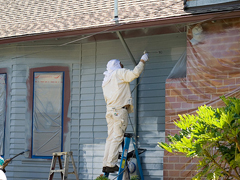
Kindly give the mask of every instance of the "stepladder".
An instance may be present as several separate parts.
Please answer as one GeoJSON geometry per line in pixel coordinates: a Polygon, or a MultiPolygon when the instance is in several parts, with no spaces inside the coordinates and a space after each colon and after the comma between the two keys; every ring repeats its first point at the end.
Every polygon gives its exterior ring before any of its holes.
{"type": "MultiPolygon", "coordinates": [[[[141,164],[139,154],[141,154],[147,150],[145,149],[143,149],[137,148],[135,139],[134,138],[132,133],[125,133],[124,136],[125,138],[123,142],[123,149],[122,154],[118,157],[121,159],[120,164],[119,170],[118,173],[117,180],[123,180],[123,177],[124,173],[127,169],[127,161],[131,159],[132,158],[136,158],[137,162],[137,166],[139,171],[139,173],[141,180],[144,180],[144,178],[141,164]],[[133,143],[134,150],[130,152],[128,152],[129,148],[129,146],[132,139],[132,145],[133,143]]],[[[105,172],[104,175],[105,177],[109,177],[109,173],[105,172]]]]}
{"type": "Polygon", "coordinates": [[[49,175],[48,180],[53,180],[54,173],[59,172],[61,173],[61,180],[68,180],[68,174],[74,174],[76,176],[76,180],[79,180],[78,174],[76,168],[74,161],[72,152],[54,152],[53,155],[51,164],[50,171],[49,175]],[[69,172],[69,160],[71,161],[73,168],[73,172],[69,172]],[[56,167],[57,159],[59,163],[59,169],[55,169],[56,167]],[[63,166],[62,164],[62,158],[64,162],[63,166]]]}

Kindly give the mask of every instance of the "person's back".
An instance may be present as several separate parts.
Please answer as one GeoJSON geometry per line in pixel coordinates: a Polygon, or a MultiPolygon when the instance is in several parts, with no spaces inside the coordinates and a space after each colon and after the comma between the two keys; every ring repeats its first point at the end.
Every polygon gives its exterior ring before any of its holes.
{"type": "MultiPolygon", "coordinates": [[[[121,108],[126,105],[128,105],[132,106],[132,99],[130,90],[130,86],[129,82],[124,81],[123,77],[122,79],[122,73],[123,75],[126,71],[126,69],[119,69],[115,71],[114,71],[111,77],[111,80],[104,86],[103,87],[103,92],[105,100],[107,105],[107,109],[115,108],[117,109],[121,108]]],[[[128,112],[132,112],[132,107],[131,110],[128,112]]]]}

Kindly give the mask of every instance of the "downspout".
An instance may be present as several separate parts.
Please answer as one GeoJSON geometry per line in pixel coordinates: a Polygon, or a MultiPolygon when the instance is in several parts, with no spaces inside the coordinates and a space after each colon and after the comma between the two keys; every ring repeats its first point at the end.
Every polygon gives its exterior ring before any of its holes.
{"type": "Polygon", "coordinates": [[[183,10],[184,8],[184,11],[188,10],[188,7],[187,0],[184,0],[183,4],[184,6],[183,10]]]}
{"type": "Polygon", "coordinates": [[[118,23],[118,0],[114,0],[114,19],[112,19],[116,22],[114,23],[118,23]]]}

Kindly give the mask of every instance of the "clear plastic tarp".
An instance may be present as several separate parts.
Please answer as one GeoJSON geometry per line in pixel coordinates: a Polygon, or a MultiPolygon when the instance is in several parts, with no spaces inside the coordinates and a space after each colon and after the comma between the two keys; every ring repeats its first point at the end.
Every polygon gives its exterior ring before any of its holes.
{"type": "Polygon", "coordinates": [[[182,54],[173,68],[170,73],[167,79],[183,78],[187,77],[186,76],[186,58],[187,60],[186,55],[186,49],[182,54]]]}
{"type": "MultiPolygon", "coordinates": [[[[220,97],[220,96],[240,98],[240,18],[232,18],[228,19],[210,20],[196,24],[189,24],[187,32],[187,47],[186,68],[182,66],[176,65],[171,73],[172,75],[166,80],[165,89],[165,136],[178,134],[179,130],[177,126],[174,125],[174,121],[179,119],[179,114],[195,114],[198,107],[204,105],[211,106],[215,108],[225,106],[220,97]],[[186,70],[186,77],[182,77],[182,73],[186,70]]],[[[198,160],[196,159],[181,157],[181,154],[172,154],[165,151],[164,156],[164,163],[173,165],[176,161],[179,167],[175,166],[174,172],[180,171],[181,178],[192,176],[197,166],[198,160]],[[179,164],[180,161],[189,162],[187,163],[179,164]]],[[[171,173],[175,173],[170,169],[164,169],[167,175],[171,177],[171,173]]],[[[180,65],[183,61],[181,55],[178,62],[180,65]]],[[[168,142],[167,137],[164,141],[168,142]]]]}
{"type": "Polygon", "coordinates": [[[6,74],[0,74],[0,155],[3,155],[4,143],[5,126],[6,112],[6,74]]]}
{"type": "MultiPolygon", "coordinates": [[[[210,106],[219,107],[223,105],[220,96],[230,97],[240,97],[240,18],[232,18],[230,19],[205,21],[198,24],[189,25],[187,35],[187,60],[186,67],[180,66],[175,66],[172,73],[175,76],[169,76],[166,82],[166,117],[171,117],[167,119],[173,120],[178,117],[178,114],[193,113],[199,108],[197,107],[205,104],[210,106]],[[186,72],[186,76],[184,79],[182,75],[185,70],[186,72]]],[[[182,55],[178,63],[182,62],[182,55]]]]}
{"type": "Polygon", "coordinates": [[[37,157],[38,156],[52,156],[52,152],[61,152],[62,142],[62,118],[63,106],[62,102],[63,96],[63,73],[61,72],[46,73],[40,72],[39,73],[35,72],[34,75],[34,93],[33,97],[34,101],[33,110],[33,130],[32,151],[32,155],[37,157]]]}

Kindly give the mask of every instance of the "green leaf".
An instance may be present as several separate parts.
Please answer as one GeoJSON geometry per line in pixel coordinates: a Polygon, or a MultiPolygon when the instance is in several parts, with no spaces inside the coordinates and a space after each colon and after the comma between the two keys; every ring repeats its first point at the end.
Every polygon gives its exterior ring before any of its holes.
{"type": "Polygon", "coordinates": [[[158,143],[159,147],[161,147],[163,149],[167,150],[169,152],[173,152],[172,149],[168,144],[161,142],[162,143],[158,143]]]}
{"type": "Polygon", "coordinates": [[[232,129],[231,131],[233,136],[236,136],[237,134],[237,129],[232,129]]]}
{"type": "Polygon", "coordinates": [[[189,157],[196,157],[201,159],[198,165],[198,172],[193,179],[218,179],[219,177],[223,177],[223,179],[234,179],[234,177],[229,176],[223,171],[229,171],[229,167],[234,168],[240,168],[240,153],[237,148],[240,142],[240,99],[234,98],[225,98],[223,95],[221,98],[225,104],[225,107],[217,108],[214,109],[213,107],[204,105],[199,107],[195,115],[191,115],[187,114],[179,115],[179,119],[173,123],[180,128],[179,134],[175,134],[174,136],[167,136],[169,143],[159,143],[158,146],[172,153],[180,152],[189,157]],[[226,166],[221,166],[224,164],[226,166]]]}
{"type": "Polygon", "coordinates": [[[209,180],[213,179],[214,175],[213,173],[209,173],[208,175],[207,173],[207,179],[211,179],[209,180]]]}
{"type": "Polygon", "coordinates": [[[236,162],[240,163],[240,153],[238,153],[237,155],[236,153],[235,160],[236,162]]]}

